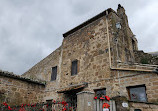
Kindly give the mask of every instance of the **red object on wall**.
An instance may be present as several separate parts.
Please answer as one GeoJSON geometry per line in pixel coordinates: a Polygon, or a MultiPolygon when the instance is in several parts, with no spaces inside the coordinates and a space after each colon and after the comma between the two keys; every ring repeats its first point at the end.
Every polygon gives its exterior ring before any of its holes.
{"type": "Polygon", "coordinates": [[[94,97],[94,99],[97,99],[97,97],[94,97]]]}
{"type": "Polygon", "coordinates": [[[106,98],[100,97],[101,100],[104,100],[106,98]]]}
{"type": "Polygon", "coordinates": [[[20,108],[19,111],[27,111],[23,108],[20,108]]]}
{"type": "Polygon", "coordinates": [[[9,106],[8,105],[8,110],[12,110],[13,109],[9,106]]]}
{"type": "Polygon", "coordinates": [[[111,97],[106,96],[105,97],[109,102],[110,98],[111,97]]]}
{"type": "Polygon", "coordinates": [[[66,111],[68,109],[64,108],[63,107],[62,111],[66,111]]]}
{"type": "Polygon", "coordinates": [[[6,102],[3,102],[4,107],[5,106],[8,106],[6,102]]]}
{"type": "Polygon", "coordinates": [[[103,106],[101,107],[105,108],[109,108],[111,106],[107,103],[103,103],[103,106]]]}

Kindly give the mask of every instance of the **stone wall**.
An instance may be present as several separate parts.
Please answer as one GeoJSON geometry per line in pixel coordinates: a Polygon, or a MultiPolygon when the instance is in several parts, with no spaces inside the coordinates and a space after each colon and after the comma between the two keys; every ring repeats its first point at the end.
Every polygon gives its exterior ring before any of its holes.
{"type": "Polygon", "coordinates": [[[119,95],[124,96],[126,96],[129,100],[128,90],[127,92],[127,87],[132,86],[145,85],[146,87],[146,91],[148,102],[158,102],[158,93],[156,89],[158,88],[158,75],[153,73],[154,74],[150,73],[151,74],[143,72],[142,73],[132,72],[134,73],[127,71],[129,72],[124,71],[122,72],[116,72],[119,74],[120,78],[119,80],[118,78],[118,82],[114,83],[120,87],[118,89],[119,95]],[[127,76],[129,77],[126,77],[127,76]]]}
{"type": "Polygon", "coordinates": [[[112,73],[114,77],[110,79],[109,78],[105,79],[101,79],[97,81],[93,81],[93,82],[88,84],[88,88],[92,90],[90,91],[94,91],[94,89],[97,89],[106,88],[106,92],[108,96],[112,97],[121,96],[125,96],[129,101],[129,97],[127,87],[132,86],[145,85],[146,87],[146,91],[148,102],[158,102],[158,94],[157,90],[158,86],[158,75],[154,73],[141,73],[133,71],[132,72],[128,71],[113,71],[112,73]]]}
{"type": "Polygon", "coordinates": [[[108,55],[108,43],[106,25],[106,18],[107,17],[103,16],[92,23],[80,29],[64,38],[63,43],[63,52],[61,70],[62,68],[61,75],[62,73],[61,78],[60,84],[61,82],[62,87],[65,87],[71,84],[78,84],[80,83],[94,81],[98,79],[105,78],[109,78],[110,76],[109,62],[108,55]],[[73,60],[74,60],[77,59],[79,63],[78,66],[79,66],[78,73],[77,75],[71,76],[71,64],[73,60]]]}
{"type": "Polygon", "coordinates": [[[146,53],[145,53],[142,51],[136,51],[134,52],[135,56],[135,62],[138,63],[145,64],[149,64],[158,65],[158,56],[154,55],[156,56],[146,53]]]}
{"type": "Polygon", "coordinates": [[[158,104],[146,103],[141,103],[129,102],[130,107],[130,111],[134,111],[134,109],[140,109],[142,111],[158,111],[158,104]]]}
{"type": "Polygon", "coordinates": [[[0,103],[5,102],[7,102],[10,106],[14,105],[29,104],[33,103],[42,102],[43,98],[44,85],[42,85],[35,83],[31,82],[31,81],[29,82],[22,80],[10,77],[8,77],[0,75],[0,103]]]}
{"type": "Polygon", "coordinates": [[[125,13],[125,9],[123,7],[119,7],[117,11],[117,13],[110,13],[108,19],[109,28],[110,44],[111,52],[112,64],[115,66],[117,66],[117,62],[134,63],[135,61],[134,53],[133,52],[138,49],[137,44],[137,38],[136,40],[135,36],[131,30],[128,24],[128,19],[126,14],[125,13]],[[120,23],[121,27],[122,28],[117,29],[116,26],[117,23],[120,23]]]}

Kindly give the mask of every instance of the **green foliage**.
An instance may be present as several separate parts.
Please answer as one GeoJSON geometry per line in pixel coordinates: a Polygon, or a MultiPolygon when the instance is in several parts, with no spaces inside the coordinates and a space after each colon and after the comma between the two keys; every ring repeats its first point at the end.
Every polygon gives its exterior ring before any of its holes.
{"type": "Polygon", "coordinates": [[[5,95],[0,93],[0,103],[3,103],[5,99],[5,95]]]}
{"type": "Polygon", "coordinates": [[[140,63],[145,64],[149,64],[149,59],[144,57],[145,58],[141,58],[140,63]]]}

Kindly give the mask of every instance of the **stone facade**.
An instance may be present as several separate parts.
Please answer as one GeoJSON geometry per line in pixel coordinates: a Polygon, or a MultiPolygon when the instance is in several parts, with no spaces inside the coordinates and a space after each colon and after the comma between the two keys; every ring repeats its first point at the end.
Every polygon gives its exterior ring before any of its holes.
{"type": "Polygon", "coordinates": [[[28,79],[22,78],[21,78],[18,76],[16,76],[7,72],[0,71],[0,103],[5,102],[12,106],[12,105],[16,105],[27,104],[41,102],[43,99],[43,93],[45,86],[44,84],[32,81],[28,79]]]}
{"type": "Polygon", "coordinates": [[[130,102],[131,110],[129,111],[133,111],[135,109],[141,109],[143,111],[157,111],[158,109],[158,105],[156,104],[149,104],[151,103],[147,104],[141,103],[136,103],[130,102]]]}
{"type": "MultiPolygon", "coordinates": [[[[45,80],[47,83],[44,89],[41,98],[37,101],[44,101],[52,99],[59,100],[69,99],[68,93],[72,92],[77,95],[77,102],[79,107],[78,110],[83,111],[84,108],[87,111],[92,111],[91,107],[88,107],[87,104],[84,104],[82,109],[82,101],[86,102],[90,101],[91,103],[93,100],[86,97],[92,97],[92,93],[95,97],[95,90],[100,89],[106,88],[106,94],[115,100],[114,98],[118,97],[125,97],[127,101],[130,100],[128,91],[128,87],[135,86],[144,85],[146,88],[147,102],[154,103],[158,103],[158,84],[157,65],[139,64],[138,55],[137,57],[135,51],[139,52],[137,45],[137,40],[131,30],[128,24],[128,20],[123,7],[119,5],[116,13],[113,9],[108,9],[89,20],[69,31],[63,34],[64,38],[61,46],[53,52],[22,75],[24,77],[40,79],[45,80]],[[71,72],[72,62],[77,59],[77,74],[72,76],[71,72]],[[57,78],[53,81],[51,81],[52,67],[57,67],[57,78]],[[91,92],[89,93],[80,93],[82,92],[91,92]]],[[[131,111],[136,107],[131,105],[131,111]]],[[[125,111],[127,110],[125,108],[119,111],[125,111]]],[[[120,104],[118,100],[116,104],[120,104]]],[[[153,60],[154,64],[157,63],[153,60]]],[[[34,98],[39,98],[38,96],[34,98]]],[[[152,64],[152,61],[149,62],[152,64]]]]}
{"type": "Polygon", "coordinates": [[[153,55],[148,53],[144,53],[143,51],[134,51],[135,57],[135,62],[138,63],[145,64],[149,64],[158,65],[158,56],[157,55],[153,55]]]}

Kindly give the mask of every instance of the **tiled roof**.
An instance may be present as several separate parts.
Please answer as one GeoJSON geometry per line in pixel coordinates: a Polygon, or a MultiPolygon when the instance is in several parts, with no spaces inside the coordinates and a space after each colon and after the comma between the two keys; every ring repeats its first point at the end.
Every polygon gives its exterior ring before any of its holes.
{"type": "Polygon", "coordinates": [[[83,87],[87,86],[87,83],[81,83],[83,84],[70,85],[69,87],[63,88],[57,91],[59,93],[64,93],[72,91],[78,89],[85,88],[83,87]]]}
{"type": "Polygon", "coordinates": [[[33,83],[43,85],[47,84],[46,83],[46,81],[40,80],[35,79],[37,80],[33,79],[32,79],[20,76],[21,75],[17,75],[12,72],[11,72],[0,70],[0,76],[3,76],[11,78],[18,79],[24,81],[33,83]]]}

